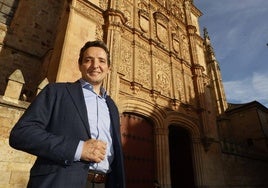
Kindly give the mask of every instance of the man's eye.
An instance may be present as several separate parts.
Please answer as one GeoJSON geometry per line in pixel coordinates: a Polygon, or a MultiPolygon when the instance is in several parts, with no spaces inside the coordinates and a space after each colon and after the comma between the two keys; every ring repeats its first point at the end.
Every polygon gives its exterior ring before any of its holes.
{"type": "Polygon", "coordinates": [[[102,63],[106,63],[106,61],[107,60],[103,59],[98,60],[102,63]]]}
{"type": "Polygon", "coordinates": [[[89,63],[87,62],[92,62],[92,59],[91,58],[88,58],[84,59],[84,62],[89,63]]]}

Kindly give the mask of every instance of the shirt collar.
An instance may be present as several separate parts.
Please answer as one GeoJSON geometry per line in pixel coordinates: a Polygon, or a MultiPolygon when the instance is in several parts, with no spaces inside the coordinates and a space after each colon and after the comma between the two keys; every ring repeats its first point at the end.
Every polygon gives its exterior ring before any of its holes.
{"type": "MultiPolygon", "coordinates": [[[[91,85],[90,83],[85,81],[84,79],[80,78],[79,80],[81,84],[82,88],[84,88],[88,89],[93,92],[95,93],[93,89],[92,83],[91,85]]],[[[106,90],[102,87],[101,86],[100,91],[101,95],[100,96],[104,98],[106,98],[107,94],[106,90]]]]}

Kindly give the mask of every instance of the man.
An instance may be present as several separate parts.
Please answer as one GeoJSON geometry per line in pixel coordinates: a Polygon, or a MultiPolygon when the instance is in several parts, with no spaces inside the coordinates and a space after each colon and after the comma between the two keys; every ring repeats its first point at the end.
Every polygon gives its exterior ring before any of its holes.
{"type": "Polygon", "coordinates": [[[106,93],[102,85],[103,80],[110,71],[110,59],[109,52],[105,44],[100,41],[89,41],[81,48],[78,63],[82,78],[74,83],[52,83],[47,85],[39,94],[13,128],[10,134],[10,145],[15,148],[37,156],[37,159],[31,170],[28,185],[29,188],[70,188],[101,187],[120,188],[125,188],[125,182],[123,160],[121,144],[119,114],[118,110],[114,102],[106,93]]]}

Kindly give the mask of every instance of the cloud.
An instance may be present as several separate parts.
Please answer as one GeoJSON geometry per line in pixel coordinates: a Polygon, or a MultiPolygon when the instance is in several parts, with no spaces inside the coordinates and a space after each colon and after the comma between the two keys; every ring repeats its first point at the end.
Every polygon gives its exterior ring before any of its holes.
{"type": "Polygon", "coordinates": [[[268,41],[267,35],[268,31],[268,24],[266,24],[268,15],[268,0],[243,0],[243,4],[241,1],[227,0],[222,1],[200,0],[195,0],[195,4],[203,13],[199,20],[200,22],[200,28],[206,27],[207,28],[216,57],[221,68],[221,72],[226,94],[227,101],[231,103],[245,103],[254,101],[256,100],[268,108],[268,80],[268,65],[267,61],[268,57],[268,49],[266,45],[268,41]]]}
{"type": "Polygon", "coordinates": [[[251,77],[248,77],[242,80],[238,80],[223,82],[227,100],[227,102],[232,103],[246,103],[254,101],[257,101],[264,105],[264,106],[268,107],[268,72],[264,73],[254,72],[251,77]]]}
{"type": "Polygon", "coordinates": [[[201,28],[205,26],[208,30],[213,47],[222,72],[222,77],[224,81],[229,81],[241,79],[245,80],[249,74],[253,74],[253,71],[259,72],[268,69],[267,58],[268,60],[268,49],[266,45],[268,41],[267,37],[268,29],[268,24],[264,24],[268,16],[268,0],[243,0],[243,2],[230,0],[219,1],[203,0],[196,0],[195,3],[200,10],[204,13],[200,20],[201,28]]]}
{"type": "Polygon", "coordinates": [[[256,93],[258,98],[262,100],[268,100],[268,73],[266,74],[254,73],[253,76],[252,80],[252,84],[256,93]]]}

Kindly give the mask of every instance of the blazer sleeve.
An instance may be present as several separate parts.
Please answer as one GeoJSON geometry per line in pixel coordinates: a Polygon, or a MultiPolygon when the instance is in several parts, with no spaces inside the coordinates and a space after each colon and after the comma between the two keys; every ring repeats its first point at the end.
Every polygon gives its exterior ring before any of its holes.
{"type": "MultiPolygon", "coordinates": [[[[51,126],[56,126],[57,122],[52,118],[53,114],[60,105],[58,103],[59,99],[64,92],[59,92],[56,84],[50,84],[45,87],[30,105],[22,116],[15,125],[11,131],[9,140],[10,146],[16,149],[24,151],[37,156],[51,160],[64,165],[70,165],[74,158],[75,152],[79,142],[78,138],[73,137],[63,134],[58,134],[52,131],[51,126]]],[[[64,106],[60,107],[64,109],[64,106]]]]}

